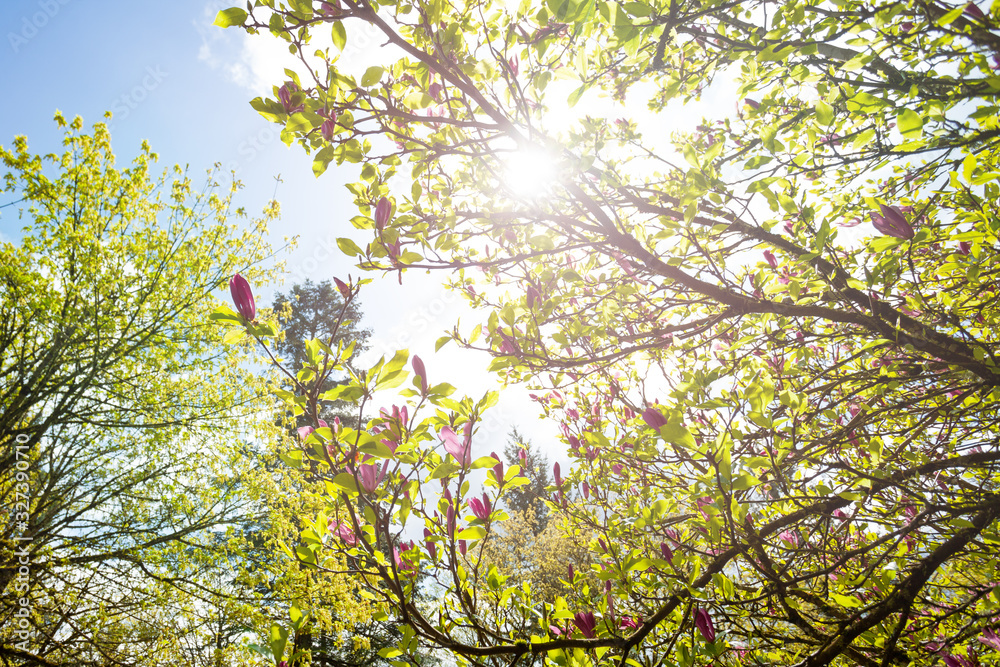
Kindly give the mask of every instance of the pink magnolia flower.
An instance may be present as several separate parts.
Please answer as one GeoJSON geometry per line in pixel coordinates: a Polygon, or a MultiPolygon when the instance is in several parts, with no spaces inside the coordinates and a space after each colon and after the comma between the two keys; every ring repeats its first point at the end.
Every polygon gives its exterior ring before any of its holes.
{"type": "Polygon", "coordinates": [[[325,16],[334,17],[338,16],[342,13],[339,0],[335,0],[332,2],[322,2],[320,6],[320,12],[325,16]]]}
{"type": "Polygon", "coordinates": [[[664,559],[669,562],[672,561],[673,553],[669,546],[666,542],[661,542],[660,547],[661,553],[664,559]]]}
{"type": "MultiPolygon", "coordinates": [[[[312,434],[315,430],[314,426],[305,426],[297,428],[297,433],[301,441],[305,441],[311,433],[312,434]]],[[[324,420],[320,419],[318,422],[320,428],[327,427],[328,425],[324,420]]]]}
{"type": "Polygon", "coordinates": [[[902,211],[898,206],[889,206],[882,204],[880,206],[882,214],[870,213],[873,225],[878,231],[884,235],[902,239],[910,239],[914,238],[914,229],[906,220],[902,211]]]}
{"type": "Polygon", "coordinates": [[[986,17],[982,9],[972,2],[969,2],[964,9],[963,13],[978,21],[985,21],[986,17]]]}
{"type": "Polygon", "coordinates": [[[464,557],[467,555],[467,540],[459,540],[458,545],[460,554],[464,557]]]}
{"type": "Polygon", "coordinates": [[[763,253],[765,259],[772,269],[777,269],[778,264],[775,255],[769,250],[765,250],[763,253]]]}
{"type": "Polygon", "coordinates": [[[249,321],[254,321],[256,313],[255,302],[251,288],[247,280],[239,274],[235,274],[229,281],[229,285],[231,292],[231,296],[239,314],[249,321]]]}
{"type": "Polygon", "coordinates": [[[575,577],[575,573],[574,568],[572,564],[568,564],[568,581],[573,582],[575,577]]]}
{"type": "Polygon", "coordinates": [[[659,410],[652,406],[649,406],[642,414],[642,418],[645,423],[652,428],[658,430],[668,424],[667,420],[659,410]]]}
{"type": "Polygon", "coordinates": [[[619,625],[622,630],[634,630],[638,628],[638,624],[635,618],[629,615],[625,615],[620,618],[619,625]]]}
{"type": "Polygon", "coordinates": [[[942,652],[943,661],[946,667],[973,667],[974,663],[966,657],[958,655],[953,655],[946,652],[942,652]]]}
{"type": "Polygon", "coordinates": [[[343,542],[349,546],[355,546],[357,543],[357,538],[351,527],[348,524],[341,522],[334,524],[332,520],[330,522],[330,528],[331,532],[339,537],[343,542]]]}
{"type": "Polygon", "coordinates": [[[959,250],[960,254],[967,256],[970,254],[971,249],[971,245],[968,241],[963,241],[959,243],[959,250]]]}
{"type": "Polygon", "coordinates": [[[535,304],[539,302],[539,294],[537,290],[534,285],[529,283],[526,291],[528,308],[530,309],[534,308],[535,304]]]}
{"type": "Polygon", "coordinates": [[[467,422],[463,433],[464,437],[461,442],[450,426],[446,426],[442,429],[440,437],[445,447],[446,452],[452,455],[463,468],[471,465],[471,438],[472,422],[467,422]]]}
{"type": "Polygon", "coordinates": [[[424,364],[420,358],[421,357],[415,355],[412,360],[412,364],[415,374],[420,377],[420,381],[422,393],[426,395],[428,391],[428,387],[426,371],[424,364]]]}
{"type": "Polygon", "coordinates": [[[338,290],[345,300],[350,298],[351,293],[351,289],[349,285],[343,281],[338,278],[334,277],[334,282],[338,290]]]}
{"type": "Polygon", "coordinates": [[[376,227],[379,232],[381,231],[390,219],[392,211],[392,207],[391,203],[387,198],[383,196],[376,205],[375,218],[376,227]]]}
{"type": "Polygon", "coordinates": [[[503,463],[498,454],[495,451],[491,453],[491,457],[497,460],[499,462],[491,468],[495,479],[497,481],[498,485],[502,487],[504,482],[504,469],[503,463]]]}
{"type": "Polygon", "coordinates": [[[334,118],[325,120],[322,124],[320,130],[322,137],[327,141],[332,141],[333,138],[336,131],[336,118],[334,115],[334,118]]]}
{"type": "MultiPolygon", "coordinates": [[[[372,464],[365,464],[358,466],[357,475],[359,481],[363,489],[368,493],[373,493],[384,478],[389,464],[382,465],[372,464]]],[[[366,456],[365,461],[371,457],[366,456]]]]}
{"type": "Polygon", "coordinates": [[[278,92],[278,98],[286,113],[290,114],[295,113],[304,109],[304,105],[293,105],[293,96],[298,90],[298,86],[293,82],[289,81],[282,85],[278,92]]]}
{"type": "Polygon", "coordinates": [[[760,103],[750,98],[744,99],[744,104],[750,107],[751,109],[756,110],[760,108],[760,103]]]}
{"type": "Polygon", "coordinates": [[[402,553],[409,550],[410,545],[404,544],[403,543],[402,548],[394,546],[393,549],[393,556],[394,562],[398,571],[413,571],[414,569],[413,565],[406,559],[402,558],[402,553]]]}
{"type": "Polygon", "coordinates": [[[426,548],[432,560],[436,560],[436,543],[430,539],[432,535],[431,531],[427,527],[423,531],[425,539],[426,548]]]}
{"type": "Polygon", "coordinates": [[[976,639],[980,642],[988,646],[996,651],[1000,651],[1000,637],[994,629],[987,629],[976,639]]]}
{"type": "Polygon", "coordinates": [[[469,507],[477,518],[484,522],[488,522],[492,509],[491,502],[487,494],[484,493],[481,500],[477,498],[470,498],[467,502],[469,507]]]}
{"type": "Polygon", "coordinates": [[[561,487],[563,479],[561,475],[560,466],[556,461],[553,467],[554,478],[557,487],[561,487]]]}
{"type": "Polygon", "coordinates": [[[517,77],[519,73],[519,63],[518,58],[515,56],[508,59],[508,64],[512,72],[514,77],[517,77]]]}
{"type": "Polygon", "coordinates": [[[596,628],[597,622],[593,612],[579,612],[574,615],[573,622],[583,635],[587,638],[596,638],[596,628]]]}
{"type": "Polygon", "coordinates": [[[707,610],[699,607],[695,610],[694,617],[694,621],[695,625],[707,642],[711,643],[715,642],[716,634],[713,622],[707,610]]]}

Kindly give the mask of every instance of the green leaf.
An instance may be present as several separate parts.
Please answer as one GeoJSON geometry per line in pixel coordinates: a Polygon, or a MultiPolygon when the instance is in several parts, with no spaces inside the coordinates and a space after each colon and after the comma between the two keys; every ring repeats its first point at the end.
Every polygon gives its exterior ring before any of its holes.
{"type": "Polygon", "coordinates": [[[574,107],[579,101],[587,89],[587,85],[582,85],[571,93],[567,99],[567,103],[570,108],[574,107]]]}
{"type": "Polygon", "coordinates": [[[242,26],[248,18],[248,13],[244,10],[240,8],[231,8],[218,11],[213,25],[224,28],[235,26],[242,26]]]}
{"type": "Polygon", "coordinates": [[[828,126],[832,124],[834,119],[835,113],[834,108],[829,104],[822,100],[817,101],[815,108],[818,122],[824,126],[828,126]]]}
{"type": "Polygon", "coordinates": [[[897,127],[905,138],[919,138],[923,125],[923,118],[917,113],[909,109],[905,109],[897,115],[897,127]]]}
{"type": "Polygon", "coordinates": [[[965,9],[967,3],[964,3],[959,6],[946,13],[937,20],[937,24],[940,26],[948,26],[962,15],[965,9]]]}
{"type": "Polygon", "coordinates": [[[977,156],[973,153],[971,153],[964,158],[962,165],[962,172],[965,182],[972,182],[972,177],[977,165],[977,156]]]}
{"type": "Polygon", "coordinates": [[[497,464],[497,460],[490,456],[485,456],[476,459],[471,466],[472,469],[490,468],[497,464]]]}
{"type": "Polygon", "coordinates": [[[473,540],[477,540],[481,539],[486,535],[486,531],[483,527],[477,526],[471,526],[461,531],[456,535],[456,539],[473,540]]]}
{"type": "Polygon", "coordinates": [[[384,72],[384,68],[377,66],[370,66],[365,72],[362,77],[361,82],[362,86],[368,87],[378,82],[381,78],[384,72]]]}
{"type": "Polygon", "coordinates": [[[776,44],[767,47],[757,55],[757,60],[761,62],[776,61],[783,61],[796,51],[795,46],[787,46],[780,48],[781,44],[776,44]]]}
{"type": "Polygon", "coordinates": [[[334,21],[332,25],[332,42],[337,49],[342,52],[346,44],[346,30],[342,21],[334,21]]]}
{"type": "Polygon", "coordinates": [[[283,659],[288,636],[288,630],[275,623],[271,625],[270,636],[270,647],[276,663],[283,659]]]}
{"type": "Polygon", "coordinates": [[[337,238],[337,245],[344,254],[353,257],[364,254],[361,248],[352,240],[348,238],[337,238]]]}

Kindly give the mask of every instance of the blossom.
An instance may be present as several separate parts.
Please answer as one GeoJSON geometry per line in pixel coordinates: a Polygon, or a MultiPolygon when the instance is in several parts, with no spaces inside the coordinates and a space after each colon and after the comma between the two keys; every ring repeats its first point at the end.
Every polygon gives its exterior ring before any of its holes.
{"type": "Polygon", "coordinates": [[[963,656],[950,654],[943,651],[942,656],[946,667],[973,667],[972,661],[963,656]]]}
{"type": "Polygon", "coordinates": [[[377,229],[380,233],[391,217],[392,207],[391,203],[387,198],[383,196],[376,205],[375,214],[375,221],[377,229]]]}
{"type": "Polygon", "coordinates": [[[472,498],[467,501],[469,507],[477,518],[484,522],[488,521],[492,510],[491,503],[487,494],[484,493],[481,500],[477,498],[472,498]]]}
{"type": "Polygon", "coordinates": [[[667,420],[660,411],[650,405],[642,414],[642,418],[647,425],[657,430],[668,424],[667,420]]]}
{"type": "Polygon", "coordinates": [[[628,629],[633,630],[638,628],[638,623],[633,617],[628,615],[625,615],[620,618],[619,625],[622,630],[628,629]]]}
{"type": "Polygon", "coordinates": [[[568,578],[570,582],[573,582],[575,577],[575,573],[574,568],[572,564],[569,564],[567,570],[568,574],[568,578]]]}
{"type": "Polygon", "coordinates": [[[369,493],[373,493],[384,478],[388,465],[381,466],[376,464],[365,464],[358,466],[357,475],[363,489],[369,493]]]}
{"type": "Polygon", "coordinates": [[[559,462],[555,462],[553,467],[554,479],[556,483],[557,487],[561,487],[563,479],[561,473],[559,462]]]}
{"type": "Polygon", "coordinates": [[[716,634],[713,622],[707,610],[699,607],[695,610],[694,617],[694,621],[695,625],[707,642],[711,643],[715,641],[716,634]]]}
{"type": "Polygon", "coordinates": [[[579,612],[574,615],[573,621],[576,626],[586,638],[596,638],[596,619],[593,612],[579,612]]]}
{"type": "Polygon", "coordinates": [[[304,109],[304,105],[293,105],[293,96],[298,90],[298,86],[293,82],[289,81],[282,85],[278,92],[278,98],[286,113],[295,113],[304,109]]]}
{"type": "Polygon", "coordinates": [[[331,521],[329,525],[331,532],[339,537],[343,542],[349,546],[355,546],[357,543],[357,538],[352,529],[348,524],[341,522],[335,524],[331,521]]]}
{"type": "Polygon", "coordinates": [[[778,265],[775,255],[769,250],[765,250],[763,253],[765,259],[772,269],[776,269],[778,265]]]}
{"type": "Polygon", "coordinates": [[[251,288],[247,280],[239,274],[235,274],[230,280],[229,283],[232,298],[239,314],[249,321],[254,321],[256,313],[255,302],[251,288]]]}
{"type": "Polygon", "coordinates": [[[423,531],[425,537],[427,550],[432,560],[436,560],[436,544],[430,539],[432,535],[431,531],[427,527],[423,531]]]}
{"type": "Polygon", "coordinates": [[[669,562],[672,561],[673,553],[669,546],[666,542],[660,542],[660,548],[661,552],[665,560],[669,562]]]}
{"type": "MultiPolygon", "coordinates": [[[[308,436],[314,432],[315,428],[312,426],[304,426],[297,429],[297,433],[300,439],[304,441],[308,438],[308,436]]],[[[328,425],[324,420],[320,419],[318,422],[320,428],[327,427],[328,425]]]]}
{"type": "Polygon", "coordinates": [[[878,231],[884,235],[902,239],[912,239],[914,235],[913,227],[907,222],[901,209],[897,206],[880,205],[881,215],[874,213],[870,213],[873,225],[878,231]]]}
{"type": "Polygon", "coordinates": [[[420,357],[415,355],[412,361],[412,365],[415,373],[420,379],[421,389],[423,394],[427,394],[428,388],[427,378],[425,366],[420,357]]]}
{"type": "Polygon", "coordinates": [[[502,486],[504,482],[504,477],[503,464],[498,454],[495,451],[491,453],[491,457],[499,462],[491,468],[498,485],[502,486]]]}
{"type": "Polygon", "coordinates": [[[320,6],[320,12],[325,16],[335,17],[340,15],[342,13],[339,0],[334,0],[334,2],[322,2],[320,6]]]}
{"type": "Polygon", "coordinates": [[[409,545],[404,544],[401,551],[399,547],[393,546],[393,558],[397,570],[406,571],[412,571],[414,568],[412,564],[407,560],[402,558],[402,552],[409,550],[409,545]]]}
{"type": "Polygon", "coordinates": [[[971,249],[971,245],[968,241],[963,241],[959,243],[959,250],[960,254],[967,256],[970,254],[971,249]]]}
{"type": "Polygon", "coordinates": [[[526,290],[527,298],[527,304],[529,309],[534,308],[535,304],[539,301],[539,294],[535,286],[529,283],[526,290]]]}
{"type": "Polygon", "coordinates": [[[985,21],[986,17],[982,9],[977,6],[973,2],[969,2],[964,8],[963,13],[979,21],[985,21]]]}
{"type": "Polygon", "coordinates": [[[744,104],[750,107],[754,110],[759,109],[760,103],[750,98],[744,99],[744,104]]]}
{"type": "Polygon", "coordinates": [[[1000,637],[994,629],[987,629],[976,639],[980,642],[988,646],[996,651],[1000,651],[1000,637]]]}
{"type": "Polygon", "coordinates": [[[462,467],[467,467],[471,465],[471,436],[472,422],[467,422],[464,428],[464,440],[461,442],[450,426],[445,426],[441,431],[440,437],[445,447],[446,452],[452,455],[462,467]]]}
{"type": "Polygon", "coordinates": [[[322,124],[320,130],[322,137],[327,141],[331,141],[336,131],[336,117],[326,120],[322,124]]]}
{"type": "Polygon", "coordinates": [[[334,281],[337,288],[345,300],[350,298],[351,293],[351,289],[349,285],[338,278],[334,277],[334,281]]]}
{"type": "Polygon", "coordinates": [[[464,558],[467,553],[467,540],[458,540],[458,544],[460,553],[464,558]]]}

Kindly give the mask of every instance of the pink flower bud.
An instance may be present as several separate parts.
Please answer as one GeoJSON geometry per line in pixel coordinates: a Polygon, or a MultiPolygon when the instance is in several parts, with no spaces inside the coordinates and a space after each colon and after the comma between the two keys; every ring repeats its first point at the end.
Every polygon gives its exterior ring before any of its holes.
{"type": "Polygon", "coordinates": [[[392,206],[389,200],[383,196],[376,205],[375,216],[376,228],[380,233],[390,219],[392,211],[392,206]]]}
{"type": "Polygon", "coordinates": [[[229,284],[232,298],[239,314],[249,321],[254,321],[256,313],[255,302],[251,288],[247,280],[239,274],[236,274],[230,279],[229,284]]]}
{"type": "Polygon", "coordinates": [[[323,122],[321,126],[321,136],[327,141],[332,141],[334,135],[336,131],[336,121],[335,118],[329,119],[323,122]]]}
{"type": "Polygon", "coordinates": [[[428,391],[428,386],[426,370],[424,364],[420,358],[421,357],[415,355],[412,360],[412,365],[415,373],[420,379],[421,390],[424,395],[426,395],[428,391]]]}

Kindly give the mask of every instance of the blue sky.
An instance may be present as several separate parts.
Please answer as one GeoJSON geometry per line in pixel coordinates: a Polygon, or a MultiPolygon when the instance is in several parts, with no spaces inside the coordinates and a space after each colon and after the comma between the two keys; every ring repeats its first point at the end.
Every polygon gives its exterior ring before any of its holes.
{"type": "MultiPolygon", "coordinates": [[[[68,117],[82,116],[86,126],[102,120],[105,111],[113,110],[112,139],[119,165],[130,161],[145,138],[160,156],[160,168],[186,164],[195,181],[218,161],[245,183],[237,204],[258,212],[275,193],[275,177],[280,174],[276,197],[282,205],[282,218],[271,228],[275,247],[286,236],[300,236],[297,250],[279,257],[288,263],[290,277],[284,287],[306,278],[317,281],[359,273],[335,247],[335,237],[357,234],[346,220],[357,213],[343,185],[355,177],[355,167],[332,168],[318,180],[311,174],[311,161],[298,146],[285,147],[274,127],[249,107],[249,100],[282,81],[282,47],[232,29],[224,31],[211,25],[217,10],[230,4],[203,0],[174,0],[164,3],[99,0],[4,0],[0,5],[0,61],[5,102],[0,107],[0,143],[9,147],[14,135],[25,134],[34,153],[58,151],[61,132],[51,120],[57,108],[68,117]]],[[[368,275],[377,281],[361,293],[366,325],[374,330],[377,353],[403,347],[424,357],[432,381],[449,381],[474,397],[497,384],[485,372],[486,358],[446,347],[439,356],[433,353],[433,343],[463,312],[459,300],[435,286],[444,275],[427,276],[411,272],[398,287],[395,276],[368,275]]],[[[541,426],[523,391],[507,388],[490,425],[485,425],[475,445],[477,455],[503,446],[505,432],[515,424],[554,454],[559,450],[552,425],[541,426]]],[[[0,239],[17,239],[22,224],[12,207],[0,210],[0,239]]],[[[269,304],[272,291],[265,291],[258,300],[269,304]]],[[[375,55],[358,52],[358,62],[375,55]]],[[[471,328],[468,312],[462,322],[471,328]]]]}

